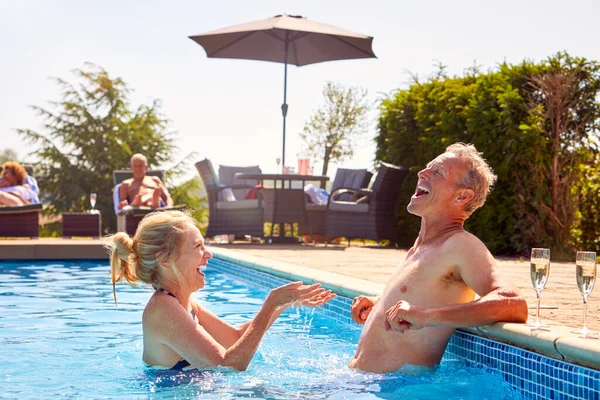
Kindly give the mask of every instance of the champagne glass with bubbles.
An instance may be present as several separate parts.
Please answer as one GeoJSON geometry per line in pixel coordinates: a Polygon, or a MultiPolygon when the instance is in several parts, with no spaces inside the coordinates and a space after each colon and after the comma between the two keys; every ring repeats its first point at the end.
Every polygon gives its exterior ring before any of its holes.
{"type": "Polygon", "coordinates": [[[550,249],[544,248],[533,248],[531,253],[530,266],[530,272],[532,284],[537,296],[537,306],[536,319],[534,323],[527,325],[532,326],[539,328],[547,325],[540,320],[540,298],[542,290],[545,288],[550,272],[550,249]]]}
{"type": "Polygon", "coordinates": [[[572,331],[572,333],[580,334],[584,337],[598,337],[598,332],[591,330],[587,328],[587,306],[588,298],[594,287],[597,272],[596,261],[596,252],[581,251],[576,253],[576,279],[578,288],[583,297],[584,308],[583,323],[583,328],[572,331]]]}
{"type": "Polygon", "coordinates": [[[91,212],[94,213],[95,213],[95,207],[97,198],[97,194],[95,193],[91,193],[90,196],[90,203],[92,208],[91,212]]]}

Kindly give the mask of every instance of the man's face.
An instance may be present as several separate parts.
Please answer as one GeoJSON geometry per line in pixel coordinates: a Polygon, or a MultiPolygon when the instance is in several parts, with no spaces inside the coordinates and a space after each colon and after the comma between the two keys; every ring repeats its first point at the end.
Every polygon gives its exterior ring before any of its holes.
{"type": "Polygon", "coordinates": [[[444,153],[436,158],[427,165],[427,167],[418,173],[418,180],[415,193],[411,198],[410,202],[407,208],[410,213],[420,216],[424,216],[444,210],[454,206],[454,198],[456,193],[464,179],[468,170],[468,163],[451,153],[444,153]]]}
{"type": "Polygon", "coordinates": [[[139,159],[135,159],[131,161],[131,167],[133,174],[134,178],[138,179],[142,179],[145,175],[147,170],[147,166],[143,160],[139,159]]]}

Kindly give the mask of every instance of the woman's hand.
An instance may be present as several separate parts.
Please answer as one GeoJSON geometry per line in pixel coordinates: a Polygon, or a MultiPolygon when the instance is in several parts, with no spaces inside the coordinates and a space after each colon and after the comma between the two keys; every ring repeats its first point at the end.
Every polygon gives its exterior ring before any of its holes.
{"type": "Polygon", "coordinates": [[[288,307],[294,304],[302,304],[306,301],[309,305],[312,301],[315,304],[324,300],[322,297],[327,291],[321,287],[318,283],[311,285],[304,285],[302,281],[297,281],[281,286],[272,290],[265,301],[271,304],[276,309],[288,307]]]}
{"type": "Polygon", "coordinates": [[[336,296],[337,295],[330,290],[326,290],[321,294],[300,302],[300,305],[310,307],[317,307],[321,306],[325,304],[332,299],[336,297],[336,296]]]}

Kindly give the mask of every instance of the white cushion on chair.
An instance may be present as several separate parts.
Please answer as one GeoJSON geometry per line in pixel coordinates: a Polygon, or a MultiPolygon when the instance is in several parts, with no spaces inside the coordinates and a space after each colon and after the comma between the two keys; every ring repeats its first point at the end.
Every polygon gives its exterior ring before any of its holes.
{"type": "Polygon", "coordinates": [[[341,201],[331,201],[329,205],[329,210],[336,211],[344,212],[369,213],[369,203],[360,203],[341,201]]]}
{"type": "Polygon", "coordinates": [[[249,209],[258,208],[259,204],[258,199],[251,199],[249,200],[225,201],[217,201],[216,206],[217,209],[221,210],[244,209],[249,209]]]}

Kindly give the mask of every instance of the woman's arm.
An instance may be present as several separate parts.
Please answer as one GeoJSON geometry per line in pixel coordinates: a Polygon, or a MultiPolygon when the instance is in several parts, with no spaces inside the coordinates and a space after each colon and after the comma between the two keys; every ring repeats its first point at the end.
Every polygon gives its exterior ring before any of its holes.
{"type": "MultiPolygon", "coordinates": [[[[245,322],[236,328],[220,318],[209,310],[198,303],[194,301],[194,305],[199,322],[208,333],[226,349],[230,347],[241,338],[251,324],[252,320],[245,322]]],[[[336,296],[328,289],[321,294],[301,303],[302,306],[316,307],[324,304],[336,296]]],[[[268,329],[281,314],[285,308],[283,307],[276,310],[271,316],[268,326],[268,329]]]]}
{"type": "MultiPolygon", "coordinates": [[[[294,282],[272,290],[256,315],[248,325],[239,339],[233,343],[230,347],[226,348],[201,325],[192,320],[187,312],[173,299],[163,299],[163,306],[157,313],[161,317],[152,319],[161,322],[154,324],[150,323],[153,334],[162,339],[163,343],[171,348],[192,365],[201,368],[209,366],[228,366],[238,370],[245,370],[249,364],[271,322],[275,315],[279,315],[282,309],[296,302],[302,302],[321,295],[325,291],[317,285],[304,286],[301,282],[294,282]],[[168,307],[164,302],[169,301],[168,307]]],[[[219,325],[216,324],[210,327],[211,332],[219,325]]]]}
{"type": "MultiPolygon", "coordinates": [[[[195,305],[196,313],[200,325],[222,346],[227,349],[229,348],[239,340],[251,324],[252,320],[247,321],[236,328],[220,318],[209,310],[197,303],[195,305]]],[[[267,328],[269,328],[272,324],[280,315],[285,308],[281,308],[274,311],[272,314],[267,328]]]]}

